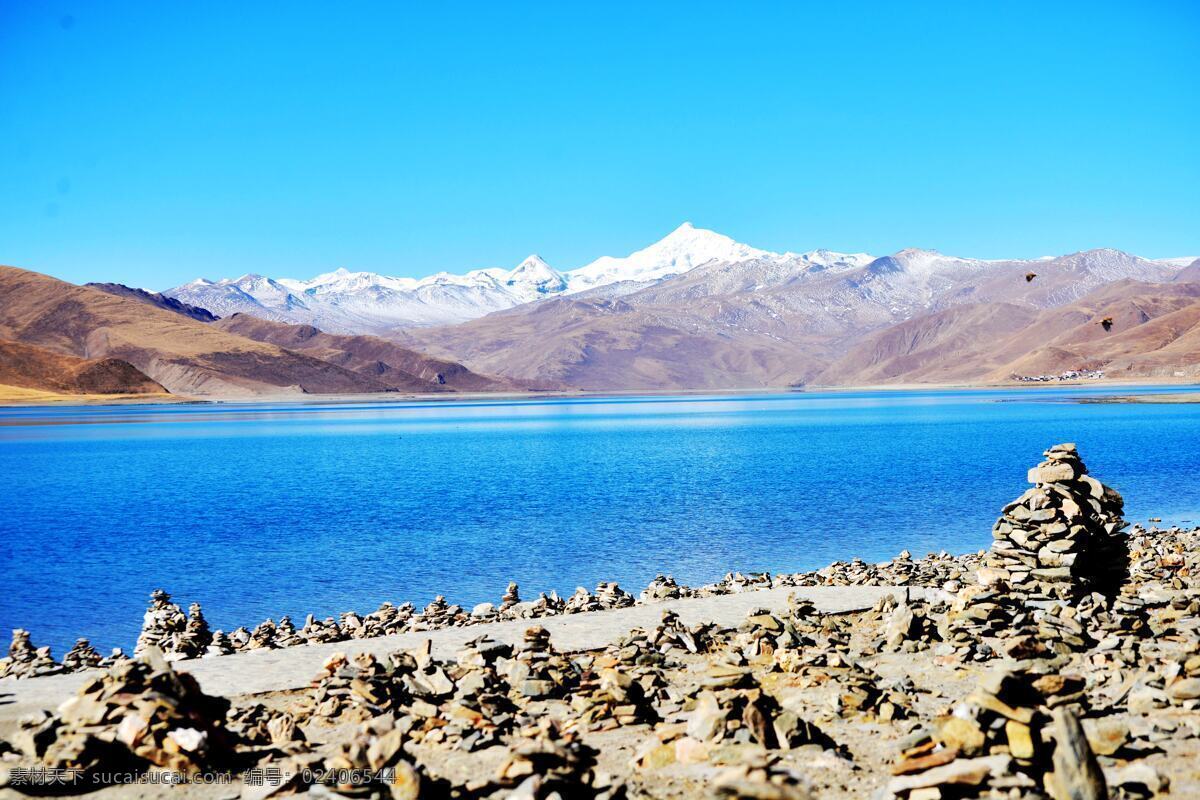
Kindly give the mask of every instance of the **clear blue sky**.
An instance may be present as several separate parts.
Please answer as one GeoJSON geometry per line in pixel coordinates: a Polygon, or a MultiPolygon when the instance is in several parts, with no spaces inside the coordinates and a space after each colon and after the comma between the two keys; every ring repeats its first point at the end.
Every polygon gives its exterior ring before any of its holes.
{"type": "Polygon", "coordinates": [[[1154,257],[1200,254],[1200,2],[696,3],[145,3],[0,0],[0,260],[76,281],[113,280],[154,288],[249,271],[302,278],[340,266],[403,275],[513,264],[535,251],[561,269],[647,245],[686,219],[770,250],[828,248],[883,253],[913,245],[978,257],[1033,256],[1108,245],[1154,257]]]}

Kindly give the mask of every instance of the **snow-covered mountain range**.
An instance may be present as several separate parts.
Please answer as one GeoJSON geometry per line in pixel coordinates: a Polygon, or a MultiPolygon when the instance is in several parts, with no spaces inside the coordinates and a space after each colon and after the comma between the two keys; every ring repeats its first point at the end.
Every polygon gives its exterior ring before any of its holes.
{"type": "MultiPolygon", "coordinates": [[[[275,321],[311,324],[330,333],[380,332],[401,327],[440,326],[468,321],[498,311],[553,297],[623,297],[661,286],[662,293],[697,297],[788,286],[797,282],[819,284],[842,274],[866,294],[885,288],[917,306],[968,280],[972,284],[985,280],[996,264],[1026,264],[1034,271],[1043,260],[993,262],[944,256],[929,250],[907,250],[880,258],[863,253],[841,253],[824,250],[778,253],[758,249],[686,222],[663,239],[625,257],[604,256],[578,269],[560,272],[533,254],[509,271],[502,268],[479,269],[460,275],[442,272],[419,280],[341,269],[304,280],[249,275],[216,281],[201,278],[162,293],[223,317],[240,312],[275,321]]],[[[1146,260],[1115,251],[1098,250],[1075,255],[1091,283],[1122,278],[1159,279],[1191,259],[1146,260]]]]}

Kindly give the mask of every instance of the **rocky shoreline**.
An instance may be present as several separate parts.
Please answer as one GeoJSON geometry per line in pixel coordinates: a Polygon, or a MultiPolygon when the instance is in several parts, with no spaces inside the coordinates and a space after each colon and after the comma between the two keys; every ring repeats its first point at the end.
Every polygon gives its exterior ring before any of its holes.
{"type": "MultiPolygon", "coordinates": [[[[429,798],[851,798],[1118,798],[1200,795],[1200,529],[1127,527],[1119,494],[1089,475],[1074,445],[1055,445],[1028,476],[1033,486],[1001,510],[989,551],[963,556],[899,557],[879,566],[853,561],[798,575],[735,575],[694,590],[661,576],[636,598],[608,582],[563,600],[551,594],[523,602],[514,583],[499,602],[465,610],[438,598],[423,610],[386,604],[375,612],[292,625],[286,619],[228,633],[209,631],[198,604],[185,611],[156,591],[133,657],[101,656],[82,639],[58,664],[19,630],[0,670],[15,678],[89,668],[95,676],[55,712],[24,719],[0,745],[10,789],[39,794],[25,770],[70,771],[71,779],[57,791],[95,789],[95,776],[118,772],[232,775],[226,785],[187,787],[204,795],[429,798]],[[594,652],[560,652],[538,619],[678,598],[712,596],[775,586],[918,586],[939,589],[931,601],[884,599],[868,611],[825,615],[795,596],[784,611],[752,610],[741,625],[685,624],[673,613],[594,652]],[[451,660],[434,658],[428,646],[387,656],[332,656],[306,689],[224,699],[208,696],[186,671],[189,659],[477,624],[498,620],[530,620],[525,637],[514,646],[476,637],[451,660]]],[[[121,785],[100,789],[120,797],[121,785]]]]}
{"type": "MultiPolygon", "coordinates": [[[[199,603],[191,603],[186,612],[163,589],[153,591],[133,653],[135,659],[151,646],[157,646],[168,661],[215,657],[240,652],[362,639],[514,620],[528,620],[621,608],[676,599],[717,596],[779,587],[854,586],[936,586],[953,592],[973,580],[972,571],[982,562],[984,552],[954,556],[944,552],[915,559],[906,550],[890,561],[873,565],[860,559],[834,563],[820,570],[791,574],[729,573],[717,582],[694,588],[679,584],[671,576],[657,575],[636,598],[614,582],[599,582],[594,593],[581,586],[565,600],[555,592],[540,593],[536,600],[521,601],[518,583],[511,582],[498,604],[481,603],[468,610],[439,595],[419,612],[412,603],[394,604],[387,601],[372,613],[344,612],[336,618],[308,615],[299,629],[290,617],[269,618],[251,628],[243,626],[230,632],[211,630],[199,603]]],[[[130,657],[120,648],[116,648],[103,657],[86,638],[80,638],[60,662],[55,661],[49,647],[35,647],[29,631],[15,628],[7,659],[0,659],[0,678],[24,679],[111,666],[130,657]]]]}

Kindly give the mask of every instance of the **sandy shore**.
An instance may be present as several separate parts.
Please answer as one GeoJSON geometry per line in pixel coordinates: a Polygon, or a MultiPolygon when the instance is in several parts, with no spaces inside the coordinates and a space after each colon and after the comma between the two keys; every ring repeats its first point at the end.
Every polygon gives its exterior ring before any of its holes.
{"type": "Polygon", "coordinates": [[[1174,394],[1126,395],[1089,398],[1079,398],[1075,402],[1093,404],[1181,404],[1200,403],[1200,392],[1196,393],[1174,394]]]}
{"type": "MultiPolygon", "coordinates": [[[[1101,388],[1152,389],[1164,386],[1198,386],[1194,380],[1179,378],[1156,378],[1152,384],[1145,379],[1107,379],[1096,381],[1069,381],[1049,383],[1008,382],[1004,383],[888,384],[849,386],[761,387],[737,389],[638,391],[605,391],[555,390],[516,392],[403,393],[395,392],[360,394],[310,394],[287,392],[224,396],[144,395],[69,395],[0,385],[0,406],[169,404],[190,403],[219,405],[267,403],[304,405],[375,404],[421,402],[444,403],[487,400],[496,401],[533,400],[552,398],[578,398],[585,399],[694,396],[748,396],[778,394],[827,394],[853,392],[965,391],[1018,390],[1032,394],[1064,388],[1096,387],[1101,388]]],[[[1112,403],[1133,402],[1198,402],[1189,398],[1192,394],[1160,395],[1177,399],[1155,399],[1148,395],[1117,395],[1111,398],[1086,398],[1078,402],[1112,403]]]]}
{"type": "Polygon", "coordinates": [[[138,404],[162,404],[186,402],[186,398],[162,393],[150,394],[67,394],[0,384],[0,405],[11,406],[71,405],[138,404]]]}

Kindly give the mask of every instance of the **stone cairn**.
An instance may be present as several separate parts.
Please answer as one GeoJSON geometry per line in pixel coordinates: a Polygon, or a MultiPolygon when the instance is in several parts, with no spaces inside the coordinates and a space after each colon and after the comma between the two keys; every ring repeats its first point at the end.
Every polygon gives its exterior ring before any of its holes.
{"type": "Polygon", "coordinates": [[[224,725],[229,701],[203,694],[192,675],[175,672],[157,648],[147,647],[141,660],[125,660],[89,681],[52,715],[45,712],[25,718],[13,741],[25,757],[48,768],[79,770],[81,774],[121,772],[155,766],[186,774],[230,768],[233,761],[233,741],[224,725]]]}
{"type": "Polygon", "coordinates": [[[1074,444],[1057,444],[1044,452],[1045,460],[1029,471],[1028,479],[1035,485],[1005,507],[993,528],[993,545],[977,573],[978,583],[961,588],[938,629],[945,643],[938,655],[979,662],[1002,655],[993,645],[1000,639],[1005,654],[1018,659],[1059,657],[1086,649],[1098,640],[1114,633],[1140,633],[1145,626],[1137,621],[1142,604],[1120,588],[1128,580],[1129,548],[1121,495],[1088,474],[1074,444]]]}
{"type": "Polygon", "coordinates": [[[993,529],[994,543],[984,563],[988,571],[980,579],[1006,583],[1032,600],[1072,600],[1094,591],[1113,596],[1128,575],[1128,543],[1124,535],[1123,502],[1120,494],[1089,475],[1073,443],[1055,445],[1044,452],[1045,460],[1029,471],[1029,481],[1035,485],[1006,507],[993,529]]]}
{"type": "Polygon", "coordinates": [[[144,616],[142,629],[135,646],[134,656],[138,657],[152,647],[158,648],[168,660],[196,658],[206,654],[214,638],[204,617],[199,603],[192,603],[186,616],[178,604],[173,603],[169,594],[160,588],[151,593],[151,604],[144,616]]]}
{"type": "Polygon", "coordinates": [[[801,773],[786,766],[776,756],[766,755],[725,769],[714,778],[709,796],[726,800],[808,800],[813,797],[809,783],[801,773]]]}
{"type": "Polygon", "coordinates": [[[99,667],[102,661],[102,657],[90,643],[87,638],[79,638],[71,649],[64,655],[62,665],[64,670],[70,672],[99,667]]]}
{"type": "Polygon", "coordinates": [[[62,667],[54,662],[49,646],[36,648],[32,645],[29,631],[19,628],[13,630],[11,642],[7,657],[0,660],[0,678],[27,678],[53,674],[63,671],[62,667]]]}
{"type": "Polygon", "coordinates": [[[900,755],[892,768],[893,777],[882,796],[889,798],[975,798],[990,797],[1041,798],[1048,796],[1054,800],[1098,800],[1108,797],[1105,778],[1078,718],[1078,704],[1085,698],[1083,677],[1017,668],[987,673],[972,693],[932,728],[919,730],[900,742],[900,755]]]}
{"type": "Polygon", "coordinates": [[[500,674],[508,681],[517,699],[522,702],[531,699],[541,699],[561,696],[578,684],[579,670],[572,662],[553,648],[548,631],[539,625],[526,629],[522,641],[513,658],[504,660],[498,667],[500,674]]]}

